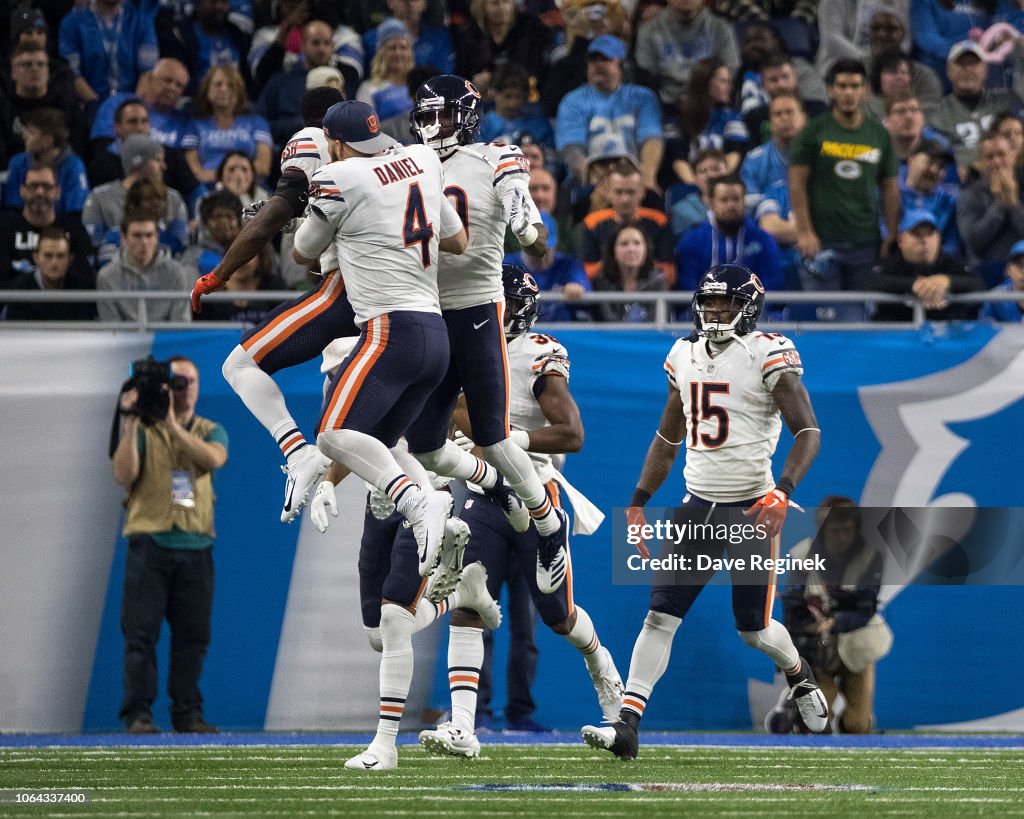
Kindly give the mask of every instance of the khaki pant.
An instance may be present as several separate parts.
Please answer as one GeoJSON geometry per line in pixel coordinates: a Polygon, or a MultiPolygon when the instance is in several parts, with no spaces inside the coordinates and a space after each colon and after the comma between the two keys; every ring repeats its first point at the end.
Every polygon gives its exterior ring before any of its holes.
{"type": "Polygon", "coordinates": [[[875,683],[875,664],[871,663],[864,671],[857,673],[850,671],[841,662],[839,670],[832,674],[823,670],[815,669],[818,684],[826,698],[830,713],[838,693],[842,693],[846,701],[846,708],[840,718],[838,726],[842,733],[857,734],[867,734],[871,729],[875,683]]]}

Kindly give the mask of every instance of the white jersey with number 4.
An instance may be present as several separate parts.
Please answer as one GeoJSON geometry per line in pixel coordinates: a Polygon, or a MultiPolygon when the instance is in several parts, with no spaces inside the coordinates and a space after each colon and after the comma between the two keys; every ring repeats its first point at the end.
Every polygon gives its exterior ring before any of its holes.
{"type": "Polygon", "coordinates": [[[679,391],[686,417],[684,477],[687,491],[708,501],[729,502],[755,499],[768,493],[774,486],[771,463],[781,430],[780,413],[771,392],[784,372],[803,373],[800,357],[791,340],[779,334],[755,332],[735,339],[712,359],[705,338],[677,340],[664,364],[671,385],[679,391]]]}
{"type": "Polygon", "coordinates": [[[351,158],[322,167],[312,178],[307,218],[296,234],[295,247],[304,257],[315,257],[329,245],[335,247],[348,296],[359,325],[377,316],[398,310],[439,313],[437,266],[439,240],[456,234],[462,226],[457,214],[443,194],[441,164],[433,150],[421,145],[396,146],[376,156],[351,158]]]}
{"type": "Polygon", "coordinates": [[[501,269],[504,256],[505,228],[509,219],[513,192],[517,188],[525,192],[531,212],[530,224],[541,222],[540,214],[529,195],[529,162],[517,146],[498,143],[479,143],[458,147],[453,154],[443,161],[445,192],[468,230],[468,246],[462,255],[442,253],[439,265],[439,286],[442,309],[460,309],[503,300],[501,269]]]}
{"type": "MultiPolygon", "coordinates": [[[[329,164],[332,160],[327,139],[321,127],[304,127],[293,135],[282,150],[280,161],[282,173],[292,169],[300,170],[306,177],[307,181],[311,181],[314,175],[322,166],[329,164]]],[[[321,272],[327,273],[338,268],[337,256],[332,246],[320,258],[321,272]]]]}
{"type": "MultiPolygon", "coordinates": [[[[536,333],[526,333],[510,341],[507,346],[509,365],[509,416],[511,426],[515,429],[529,431],[550,425],[538,401],[538,380],[548,376],[569,378],[570,362],[565,347],[552,337],[536,333]]],[[[550,481],[554,476],[551,454],[528,452],[542,483],[550,481]]]]}

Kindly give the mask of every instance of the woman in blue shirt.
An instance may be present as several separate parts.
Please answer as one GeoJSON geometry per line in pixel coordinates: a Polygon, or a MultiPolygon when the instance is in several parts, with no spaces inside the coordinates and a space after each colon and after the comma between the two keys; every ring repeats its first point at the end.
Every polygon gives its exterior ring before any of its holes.
{"type": "Polygon", "coordinates": [[[272,139],[268,122],[261,116],[243,113],[249,107],[244,82],[238,70],[231,64],[223,64],[210,69],[202,81],[195,103],[196,117],[182,140],[182,148],[190,168],[200,183],[211,184],[216,183],[216,171],[223,158],[232,151],[240,151],[251,158],[258,177],[264,178],[270,173],[272,139]]]}

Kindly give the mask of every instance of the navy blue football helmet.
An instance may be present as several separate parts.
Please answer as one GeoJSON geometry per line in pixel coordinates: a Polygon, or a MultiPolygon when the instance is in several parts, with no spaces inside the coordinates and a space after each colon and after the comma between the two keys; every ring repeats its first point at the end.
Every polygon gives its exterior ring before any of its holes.
{"type": "Polygon", "coordinates": [[[699,334],[714,342],[725,342],[737,335],[745,335],[755,330],[765,302],[765,290],[757,275],[744,266],[736,264],[722,264],[711,267],[699,282],[694,294],[693,311],[696,328],[699,334]],[[729,298],[735,315],[729,322],[709,322],[706,317],[705,301],[711,296],[724,296],[729,298]]]}
{"type": "Polygon", "coordinates": [[[532,275],[521,266],[504,264],[502,268],[502,280],[505,299],[504,326],[506,338],[509,341],[529,331],[538,318],[539,312],[538,294],[539,288],[532,275]]]}
{"type": "Polygon", "coordinates": [[[449,151],[460,145],[467,145],[476,141],[480,125],[479,105],[482,97],[471,81],[455,75],[439,75],[423,83],[416,92],[413,109],[410,113],[410,125],[413,135],[422,143],[438,151],[449,151]]]}

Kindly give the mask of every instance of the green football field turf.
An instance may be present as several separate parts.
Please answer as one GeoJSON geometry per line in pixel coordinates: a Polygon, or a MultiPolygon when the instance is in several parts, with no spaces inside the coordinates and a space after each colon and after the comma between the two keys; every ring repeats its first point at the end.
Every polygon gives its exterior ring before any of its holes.
{"type": "Polygon", "coordinates": [[[318,816],[322,815],[484,817],[515,816],[736,816],[777,815],[817,817],[864,816],[1024,816],[1024,752],[1016,750],[941,749],[752,748],[647,746],[636,763],[624,763],[580,745],[506,745],[485,747],[481,758],[474,761],[430,757],[416,746],[401,746],[399,770],[373,774],[344,771],[343,762],[362,747],[322,746],[0,748],[0,789],[74,789],[89,792],[90,805],[38,806],[0,805],[0,816],[134,816],[155,815],[318,816]]]}

